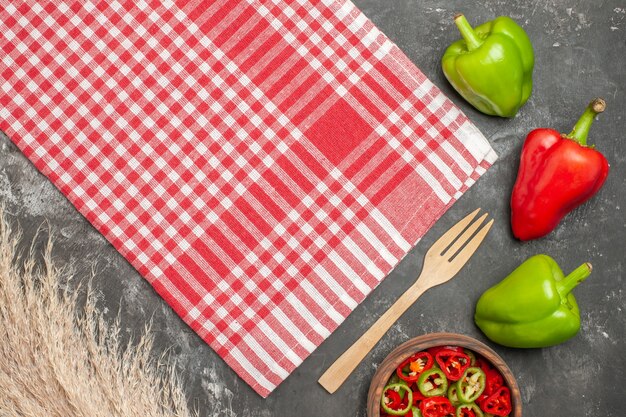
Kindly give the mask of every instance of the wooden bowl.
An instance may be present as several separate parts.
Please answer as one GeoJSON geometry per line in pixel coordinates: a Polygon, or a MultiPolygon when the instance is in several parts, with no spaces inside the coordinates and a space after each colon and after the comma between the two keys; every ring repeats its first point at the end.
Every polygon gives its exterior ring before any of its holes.
{"type": "Polygon", "coordinates": [[[492,363],[492,365],[500,371],[511,393],[512,407],[511,417],[522,417],[522,408],[520,391],[514,376],[510,369],[498,354],[486,345],[471,337],[459,334],[447,333],[433,333],[420,336],[409,340],[398,347],[388,355],[378,368],[372,380],[368,394],[367,405],[367,417],[380,417],[380,402],[384,386],[400,364],[407,358],[415,353],[432,347],[448,345],[459,346],[469,349],[481,355],[492,363]]]}

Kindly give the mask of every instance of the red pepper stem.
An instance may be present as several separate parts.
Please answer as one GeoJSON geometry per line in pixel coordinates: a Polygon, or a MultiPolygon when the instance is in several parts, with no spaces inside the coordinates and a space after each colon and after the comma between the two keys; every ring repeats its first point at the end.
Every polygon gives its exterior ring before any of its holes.
{"type": "Polygon", "coordinates": [[[574,127],[571,133],[565,135],[565,137],[576,141],[583,146],[587,146],[587,139],[590,128],[596,115],[604,111],[606,107],[606,102],[601,98],[595,98],[588,106],[574,127]]]}
{"type": "Polygon", "coordinates": [[[562,280],[556,283],[557,290],[562,297],[564,297],[572,291],[575,287],[586,279],[591,273],[592,269],[592,265],[588,262],[587,262],[577,268],[568,275],[562,280]]]}
{"type": "Polygon", "coordinates": [[[481,46],[483,42],[476,33],[463,14],[459,14],[461,13],[455,15],[454,19],[455,23],[467,45],[467,50],[471,51],[481,46]]]}

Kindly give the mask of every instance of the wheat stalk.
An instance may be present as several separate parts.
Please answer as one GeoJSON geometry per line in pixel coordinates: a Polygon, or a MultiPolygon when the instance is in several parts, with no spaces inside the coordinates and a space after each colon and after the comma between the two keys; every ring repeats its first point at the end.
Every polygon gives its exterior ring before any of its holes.
{"type": "Polygon", "coordinates": [[[153,339],[148,329],[137,343],[121,344],[119,320],[108,326],[96,308],[93,293],[89,289],[84,307],[77,307],[77,291],[61,290],[61,282],[68,275],[52,262],[50,240],[43,255],[43,266],[37,267],[33,250],[24,257],[18,256],[17,249],[20,239],[20,232],[12,231],[0,207],[0,417],[16,416],[35,417],[106,417],[116,416],[130,417],[191,416],[180,382],[163,358],[153,359],[153,339]]]}

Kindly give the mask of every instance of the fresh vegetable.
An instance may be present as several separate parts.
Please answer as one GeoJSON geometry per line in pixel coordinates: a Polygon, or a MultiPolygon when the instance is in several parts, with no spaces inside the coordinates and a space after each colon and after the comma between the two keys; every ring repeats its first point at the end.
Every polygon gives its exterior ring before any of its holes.
{"type": "Polygon", "coordinates": [[[500,388],[505,387],[503,378],[499,371],[486,359],[470,350],[455,346],[438,346],[414,354],[402,362],[389,379],[383,391],[381,402],[381,417],[395,416],[412,417],[488,417],[483,406],[489,401],[490,407],[497,412],[507,400],[510,406],[510,393],[500,393],[500,388]],[[432,362],[429,368],[421,370],[416,381],[401,380],[401,375],[406,377],[412,363],[421,360],[428,365],[430,357],[432,362]],[[463,366],[463,372],[457,381],[450,381],[446,375],[445,367],[451,361],[456,361],[463,366]]]}
{"type": "Polygon", "coordinates": [[[448,380],[455,381],[459,380],[463,374],[463,373],[470,365],[471,360],[469,356],[461,351],[455,351],[448,349],[442,349],[436,353],[435,358],[436,361],[448,380]]]}
{"type": "Polygon", "coordinates": [[[486,395],[483,391],[483,395],[482,393],[475,402],[481,409],[482,410],[484,411],[483,404],[486,399],[489,398],[489,395],[486,395]]]}
{"type": "Polygon", "coordinates": [[[480,403],[480,407],[484,412],[492,414],[496,416],[507,416],[512,410],[510,392],[507,387],[501,387],[494,393],[485,399],[480,403]]]}
{"type": "Polygon", "coordinates": [[[461,403],[470,403],[476,401],[483,392],[485,388],[486,380],[485,372],[481,369],[476,367],[469,367],[464,373],[457,383],[457,396],[461,403]]]}
{"type": "Polygon", "coordinates": [[[448,388],[448,382],[444,373],[441,369],[433,368],[424,372],[418,377],[417,386],[419,390],[424,396],[429,397],[440,396],[446,393],[448,388]]]}
{"type": "Polygon", "coordinates": [[[482,411],[477,404],[473,403],[463,404],[457,407],[455,417],[483,417],[484,415],[482,411]]]}
{"type": "Polygon", "coordinates": [[[474,366],[481,368],[486,374],[488,370],[494,370],[497,368],[494,368],[492,364],[488,361],[481,357],[477,357],[474,366]]]}
{"type": "Polygon", "coordinates": [[[396,372],[399,378],[408,382],[416,382],[422,372],[431,368],[434,362],[431,354],[427,352],[418,352],[399,365],[396,372]]]}
{"type": "Polygon", "coordinates": [[[455,384],[451,384],[448,389],[447,397],[455,407],[461,404],[463,402],[459,399],[458,394],[458,386],[455,382],[455,384]]]}
{"type": "Polygon", "coordinates": [[[524,262],[507,277],[499,283],[487,290],[480,298],[476,306],[475,322],[488,338],[495,342],[508,347],[531,348],[552,346],[563,342],[574,336],[580,330],[580,314],[576,299],[570,291],[591,274],[591,264],[586,263],[577,268],[566,277],[555,261],[547,255],[535,255],[524,262]]]}
{"type": "Polygon", "coordinates": [[[504,385],[503,377],[498,371],[494,369],[490,369],[486,370],[482,369],[484,370],[486,376],[485,381],[485,387],[484,394],[489,395],[496,391],[499,388],[504,385]]]}
{"type": "Polygon", "coordinates": [[[384,403],[390,408],[398,408],[400,405],[402,401],[402,397],[400,395],[398,391],[394,390],[389,386],[385,391],[384,398],[384,403]]]}
{"type": "Polygon", "coordinates": [[[424,396],[416,387],[416,390],[413,391],[413,405],[415,406],[419,405],[419,402],[428,397],[424,396]]]}
{"type": "MultiPolygon", "coordinates": [[[[496,391],[495,390],[504,385],[504,381],[502,376],[498,370],[493,367],[491,363],[481,358],[477,358],[475,362],[475,366],[483,370],[485,374],[485,389],[481,397],[484,395],[487,396],[496,391]]],[[[476,400],[477,403],[480,400],[476,400]]]]}
{"type": "Polygon", "coordinates": [[[389,384],[383,388],[383,394],[381,398],[381,407],[386,414],[403,416],[407,414],[413,405],[412,392],[408,385],[401,383],[397,383],[395,384],[389,384]]]}
{"type": "MultiPolygon", "coordinates": [[[[405,414],[401,417],[422,417],[421,411],[417,407],[413,406],[412,406],[410,410],[405,414]]],[[[383,410],[382,412],[381,410],[380,417],[388,417],[389,415],[390,414],[386,414],[383,410]]]]}
{"type": "Polygon", "coordinates": [[[476,358],[475,354],[471,351],[467,349],[463,349],[463,353],[467,355],[470,359],[470,366],[476,366],[476,358]]]}
{"type": "Polygon", "coordinates": [[[431,354],[434,358],[435,357],[437,353],[443,350],[451,350],[457,352],[463,352],[464,348],[457,346],[435,346],[437,347],[432,347],[427,349],[427,352],[431,354]]]}
{"type": "Polygon", "coordinates": [[[423,417],[446,417],[449,415],[454,413],[455,409],[454,407],[446,397],[440,396],[428,398],[422,401],[420,407],[423,417]]]}
{"type": "Polygon", "coordinates": [[[527,35],[521,27],[509,17],[503,16],[483,24],[473,29],[463,14],[457,14],[455,18],[455,22],[463,38],[448,47],[442,59],[443,72],[450,83],[462,97],[480,111],[486,114],[504,117],[513,117],[530,96],[532,91],[532,73],[534,65],[534,55],[531,43],[527,35]]]}
{"type": "Polygon", "coordinates": [[[606,105],[603,99],[597,98],[590,103],[570,134],[564,135],[553,129],[541,128],[530,132],[523,145],[517,179],[511,197],[511,221],[513,233],[518,239],[529,240],[543,237],[552,231],[564,216],[596,194],[605,182],[609,171],[609,165],[605,157],[592,146],[587,146],[587,137],[595,116],[603,111],[606,105]]]}

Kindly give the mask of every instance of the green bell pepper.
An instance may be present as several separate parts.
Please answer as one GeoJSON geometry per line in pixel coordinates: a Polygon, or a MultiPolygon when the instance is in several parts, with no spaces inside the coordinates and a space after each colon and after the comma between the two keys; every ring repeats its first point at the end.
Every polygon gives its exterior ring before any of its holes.
{"type": "Polygon", "coordinates": [[[522,348],[534,348],[552,346],[563,342],[574,336],[580,330],[580,312],[575,298],[571,291],[591,273],[591,264],[585,263],[565,277],[557,263],[547,255],[535,255],[523,263],[502,281],[489,289],[480,298],[476,306],[475,322],[489,339],[504,346],[522,348]]]}
{"type": "Polygon", "coordinates": [[[455,22],[463,38],[448,47],[442,59],[443,72],[450,83],[462,97],[480,111],[486,114],[504,117],[513,117],[530,96],[532,91],[532,73],[534,65],[534,55],[532,45],[525,31],[509,17],[502,16],[481,25],[473,29],[463,15],[455,15],[455,22]]]}

